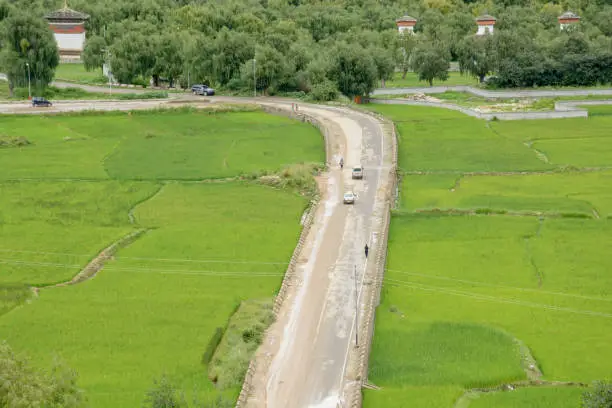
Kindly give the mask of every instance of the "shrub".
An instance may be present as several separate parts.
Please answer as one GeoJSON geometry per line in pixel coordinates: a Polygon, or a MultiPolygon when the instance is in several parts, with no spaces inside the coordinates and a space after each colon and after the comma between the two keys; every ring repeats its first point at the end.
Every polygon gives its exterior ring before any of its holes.
{"type": "Polygon", "coordinates": [[[330,81],[326,80],[313,86],[310,94],[312,98],[316,101],[328,101],[335,100],[338,95],[338,90],[336,84],[330,81]]]}
{"type": "Polygon", "coordinates": [[[612,382],[606,381],[596,381],[593,385],[592,389],[584,392],[582,398],[582,408],[608,408],[612,407],[612,382]]]}
{"type": "Polygon", "coordinates": [[[164,91],[151,91],[149,92],[141,93],[119,94],[117,99],[124,100],[148,99],[162,99],[168,97],[168,92],[164,91]]]}
{"type": "Polygon", "coordinates": [[[164,374],[159,380],[155,380],[152,388],[147,393],[143,407],[148,408],[177,408],[186,407],[186,405],[183,398],[179,397],[178,391],[173,383],[164,374]]]}

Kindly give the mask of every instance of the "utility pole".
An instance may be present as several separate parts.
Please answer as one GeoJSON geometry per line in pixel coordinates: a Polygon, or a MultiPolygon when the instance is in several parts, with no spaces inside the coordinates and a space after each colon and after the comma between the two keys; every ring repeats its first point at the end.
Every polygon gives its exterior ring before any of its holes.
{"type": "Polygon", "coordinates": [[[358,341],[359,319],[358,321],[359,315],[358,293],[357,276],[356,265],[354,265],[354,271],[355,293],[355,311],[356,315],[355,320],[355,345],[356,349],[359,346],[358,341]]]}
{"type": "Polygon", "coordinates": [[[109,86],[109,95],[112,95],[112,72],[110,63],[110,59],[111,55],[110,50],[107,50],[108,60],[108,68],[109,76],[108,74],[109,86]]]}
{"type": "Polygon", "coordinates": [[[31,100],[32,99],[31,92],[31,79],[30,70],[30,66],[29,62],[26,62],[26,64],[28,72],[28,92],[29,98],[27,99],[31,100]]]}
{"type": "Polygon", "coordinates": [[[253,71],[254,89],[254,97],[256,97],[256,60],[257,59],[253,58],[253,71]]]}

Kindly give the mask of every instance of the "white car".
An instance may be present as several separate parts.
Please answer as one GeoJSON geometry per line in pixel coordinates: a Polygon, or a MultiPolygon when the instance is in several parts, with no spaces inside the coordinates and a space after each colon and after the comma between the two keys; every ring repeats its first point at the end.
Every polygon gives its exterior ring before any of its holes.
{"type": "Polygon", "coordinates": [[[356,198],[354,193],[352,192],[346,192],[343,197],[343,200],[344,204],[354,204],[356,198]]]}
{"type": "Polygon", "coordinates": [[[364,170],[362,166],[360,164],[359,166],[355,166],[352,170],[352,179],[362,179],[364,170]]]}

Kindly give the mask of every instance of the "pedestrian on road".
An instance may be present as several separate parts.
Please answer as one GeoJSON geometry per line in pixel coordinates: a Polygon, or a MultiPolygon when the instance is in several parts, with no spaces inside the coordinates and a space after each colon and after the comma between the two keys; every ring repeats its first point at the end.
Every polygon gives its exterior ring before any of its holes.
{"type": "Polygon", "coordinates": [[[342,157],[341,156],[339,163],[341,169],[342,171],[343,167],[344,162],[342,157]]]}
{"type": "Polygon", "coordinates": [[[369,248],[367,244],[365,246],[365,255],[366,259],[367,259],[369,251],[369,248]]]}

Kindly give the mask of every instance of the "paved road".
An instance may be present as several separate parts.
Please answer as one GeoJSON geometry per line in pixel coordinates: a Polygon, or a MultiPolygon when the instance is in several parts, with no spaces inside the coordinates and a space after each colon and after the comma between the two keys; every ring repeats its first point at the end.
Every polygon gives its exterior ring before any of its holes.
{"type": "Polygon", "coordinates": [[[481,89],[468,86],[436,86],[432,87],[398,88],[381,88],[374,90],[373,95],[387,95],[410,94],[420,93],[429,94],[443,93],[448,91],[467,92],[479,96],[489,98],[551,97],[564,96],[578,96],[601,95],[612,95],[612,89],[576,89],[554,90],[508,90],[494,91],[481,89]]]}
{"type": "MultiPolygon", "coordinates": [[[[363,311],[364,298],[363,287],[365,266],[364,245],[368,243],[373,254],[384,243],[374,238],[380,231],[383,222],[382,211],[385,195],[380,193],[390,183],[389,170],[391,162],[390,148],[383,136],[381,124],[372,117],[346,109],[300,104],[300,111],[318,118],[327,126],[329,138],[331,170],[327,175],[321,202],[315,215],[314,222],[301,253],[296,272],[297,279],[302,283],[292,289],[262,347],[268,360],[257,377],[247,406],[277,408],[337,408],[339,402],[348,400],[345,390],[349,389],[347,377],[355,376],[347,371],[347,365],[354,341],[357,310],[363,311]],[[358,164],[365,165],[365,178],[358,181],[351,180],[351,167],[358,164]],[[342,195],[347,188],[353,190],[358,196],[355,205],[342,205],[342,195]],[[345,168],[342,172],[336,164],[340,156],[344,157],[345,168]]],[[[162,106],[189,104],[189,99],[180,101],[68,102],[57,103],[51,108],[34,108],[24,103],[0,104],[0,113],[23,113],[68,112],[88,110],[123,110],[146,109],[162,106]]],[[[208,99],[223,102],[254,102],[278,108],[290,109],[291,102],[269,98],[251,99],[220,97],[208,99]]]]}
{"type": "Polygon", "coordinates": [[[300,110],[333,123],[337,130],[332,144],[337,146],[334,153],[342,155],[345,161],[344,172],[337,169],[337,155],[331,164],[334,169],[328,174],[326,190],[312,229],[301,256],[297,271],[301,284],[292,295],[290,307],[280,313],[278,320],[265,345],[275,355],[266,374],[265,394],[256,393],[247,406],[275,408],[296,407],[336,408],[340,402],[348,400],[344,395],[347,361],[355,339],[355,320],[357,305],[363,301],[363,279],[366,262],[363,248],[367,242],[374,250],[379,243],[372,243],[373,232],[379,230],[382,220],[374,215],[376,207],[381,205],[377,192],[387,180],[384,176],[388,173],[390,162],[386,162],[384,139],[380,124],[372,118],[349,110],[303,106],[300,110]],[[366,168],[364,180],[351,181],[351,167],[360,163],[366,168]],[[342,205],[343,191],[352,189],[359,196],[354,206],[342,205]]]}

